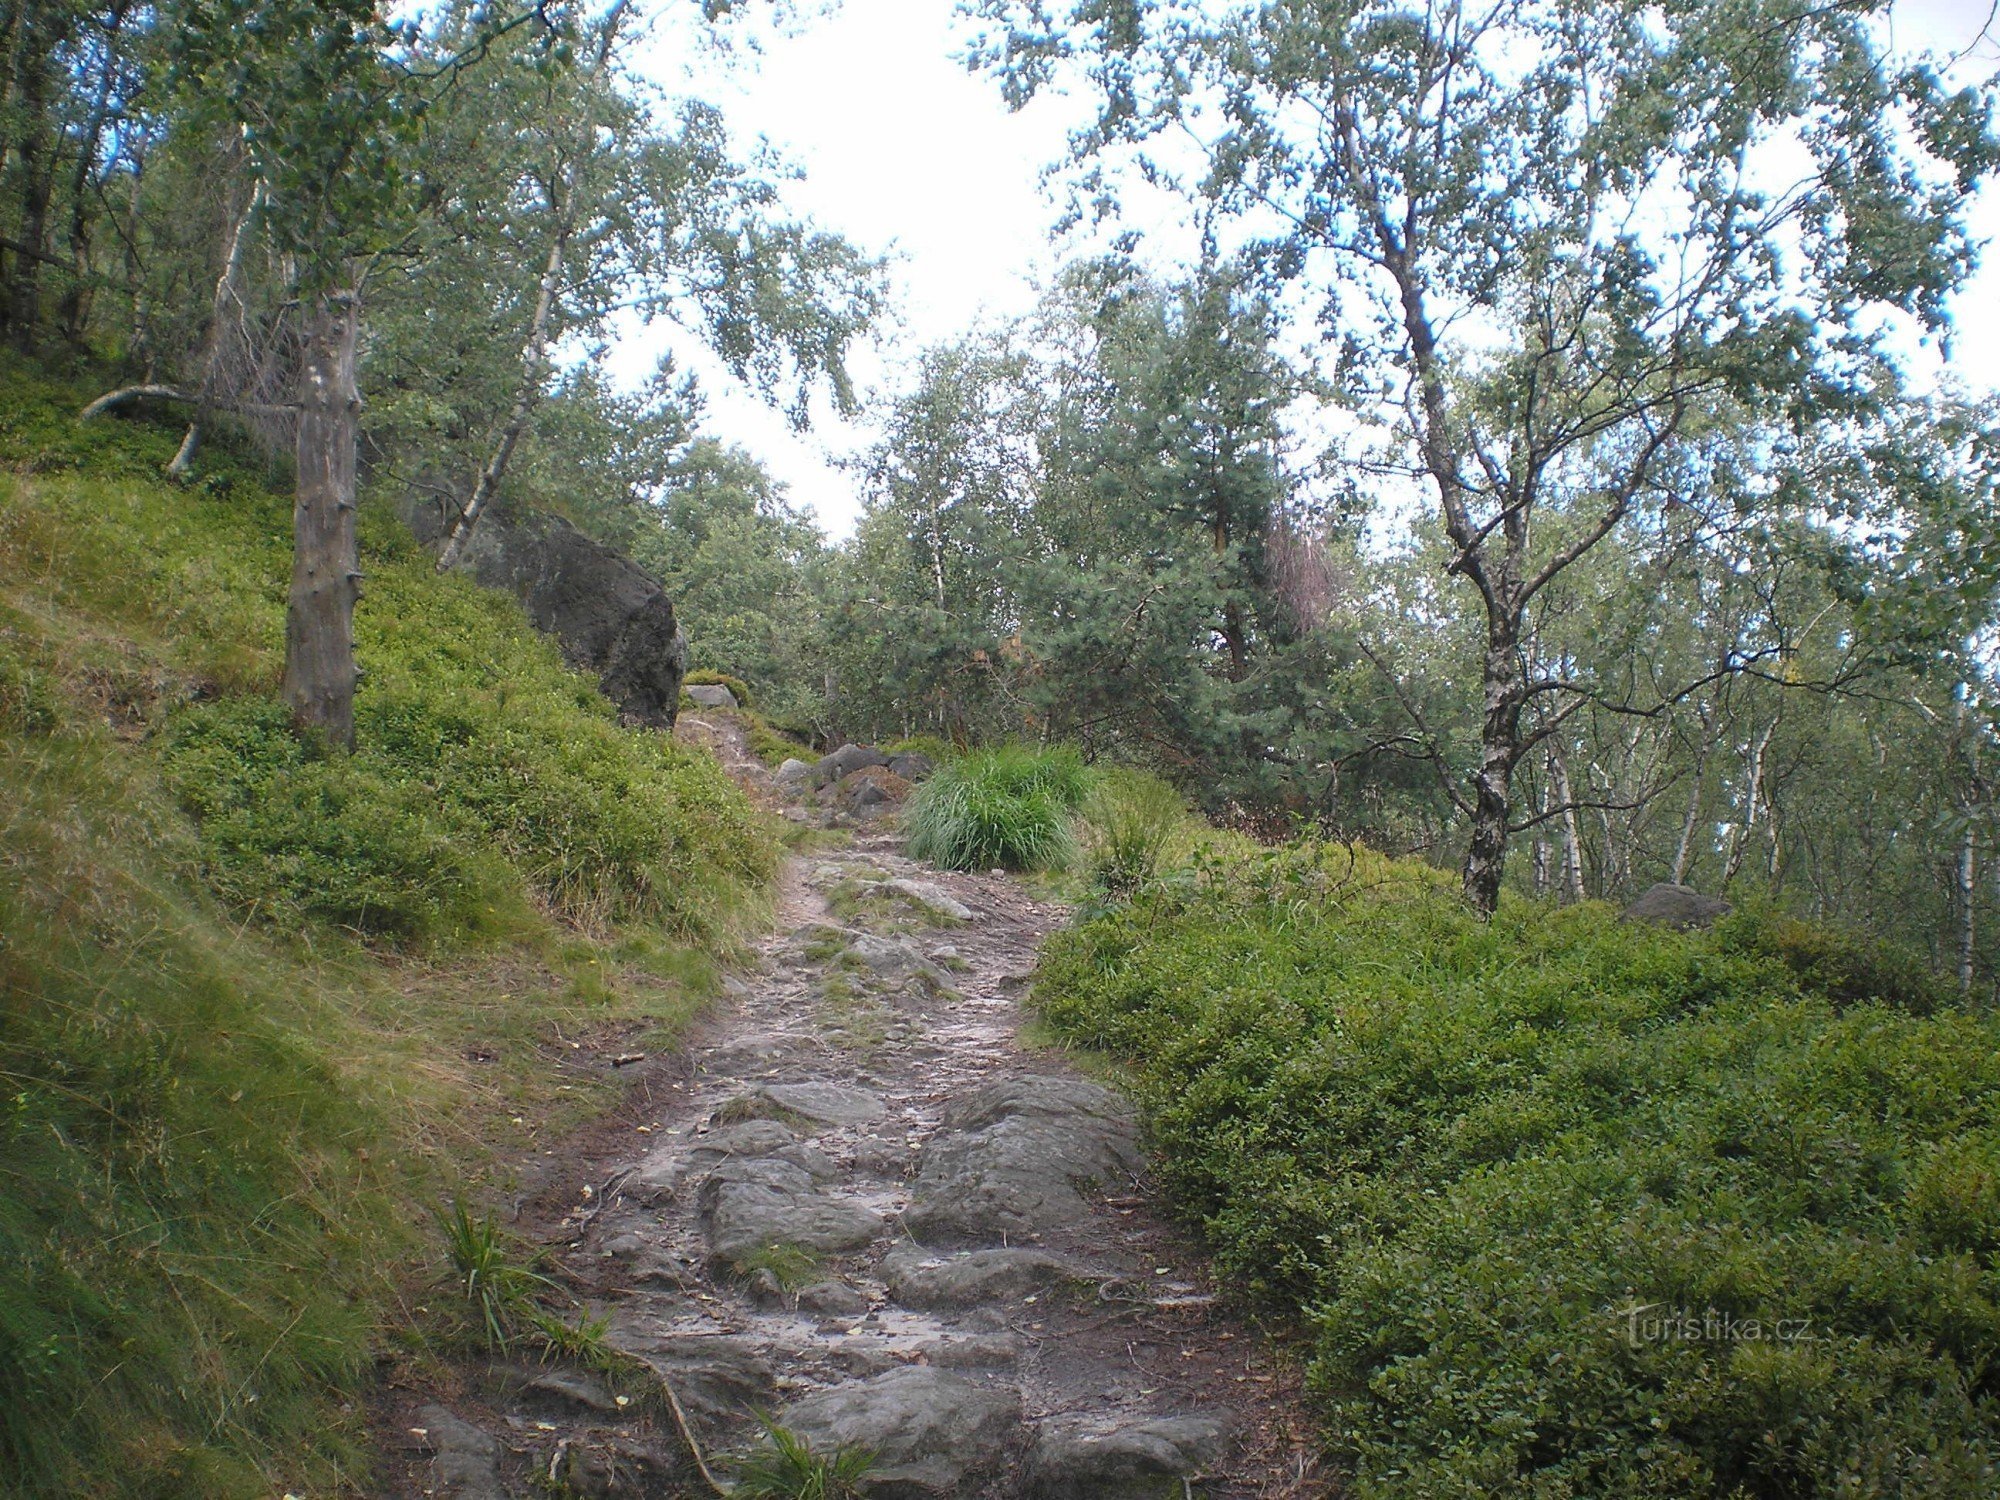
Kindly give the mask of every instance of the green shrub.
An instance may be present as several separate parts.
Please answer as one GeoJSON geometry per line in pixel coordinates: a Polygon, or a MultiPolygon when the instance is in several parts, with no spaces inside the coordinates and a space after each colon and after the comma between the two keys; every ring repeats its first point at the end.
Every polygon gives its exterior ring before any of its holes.
{"type": "Polygon", "coordinates": [[[309,917],[369,934],[409,940],[489,927],[485,914],[521,908],[519,881],[498,857],[481,851],[472,838],[454,837],[426,787],[388,774],[378,758],[335,755],[294,732],[287,707],[272,697],[245,697],[189,707],[175,714],[167,726],[162,762],[168,785],[199,820],[208,877],[218,893],[237,907],[277,918],[309,917]]]}
{"type": "Polygon", "coordinates": [[[1619,922],[1607,908],[1506,904],[1489,923],[1472,918],[1437,872],[1341,848],[1302,848],[1198,864],[1049,942],[1035,993],[1040,1012],[1062,1035],[1130,1058],[1173,1200],[1204,1229],[1226,1279],[1302,1324],[1311,1344],[1310,1390],[1358,1497],[1991,1494],[2000,1434],[2000,1017],[1941,1004],[1930,1015],[1842,992],[1732,933],[1676,934],[1619,922]]]}
{"type": "Polygon", "coordinates": [[[1728,948],[1779,960],[1807,987],[1845,1004],[1875,999],[1921,1015],[1957,1001],[1956,988],[1918,954],[1858,934],[1815,926],[1759,903],[1744,906],[1720,924],[1720,939],[1728,948]]]}
{"type": "Polygon", "coordinates": [[[905,753],[921,754],[930,759],[935,767],[957,757],[959,750],[947,740],[933,735],[919,735],[902,739],[881,747],[883,753],[892,756],[905,753]]]}
{"type": "Polygon", "coordinates": [[[1089,791],[1091,775],[1073,750],[1034,751],[1018,746],[972,752],[942,765],[909,798],[903,818],[912,856],[943,868],[966,870],[1002,868],[1026,871],[1066,866],[1076,853],[1070,819],[1089,791]]]}
{"type": "Polygon", "coordinates": [[[747,747],[761,762],[774,769],[789,759],[815,760],[818,752],[810,744],[810,732],[799,726],[776,724],[754,712],[745,715],[747,723],[747,747]]]}
{"type": "Polygon", "coordinates": [[[1103,771],[1082,807],[1083,844],[1089,876],[1096,890],[1112,896],[1126,896],[1157,875],[1169,860],[1186,852],[1192,830],[1199,826],[1178,793],[1158,776],[1123,768],[1103,771]]]}

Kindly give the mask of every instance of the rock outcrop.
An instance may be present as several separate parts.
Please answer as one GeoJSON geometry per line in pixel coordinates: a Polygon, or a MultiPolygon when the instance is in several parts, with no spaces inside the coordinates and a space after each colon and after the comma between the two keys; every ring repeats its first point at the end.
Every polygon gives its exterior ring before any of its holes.
{"type": "Polygon", "coordinates": [[[1642,893],[1623,913],[1624,919],[1679,929],[1700,929],[1709,927],[1731,913],[1733,907],[1728,901],[1699,892],[1688,886],[1670,883],[1658,883],[1642,893]]]}
{"type": "MultiPolygon", "coordinates": [[[[579,670],[596,673],[602,692],[617,704],[626,723],[669,730],[674,725],[688,649],[673,604],[658,581],[628,558],[589,537],[562,518],[547,515],[519,516],[495,506],[484,513],[456,568],[484,586],[509,592],[521,601],[536,628],[556,638],[568,663],[579,670]]],[[[443,527],[435,508],[421,505],[408,513],[412,532],[427,546],[441,539],[443,527]]]]}

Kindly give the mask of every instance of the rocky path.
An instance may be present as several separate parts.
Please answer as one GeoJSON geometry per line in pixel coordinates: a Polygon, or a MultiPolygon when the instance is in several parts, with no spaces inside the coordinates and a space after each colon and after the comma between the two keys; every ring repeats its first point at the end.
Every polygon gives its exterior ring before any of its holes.
{"type": "MultiPolygon", "coordinates": [[[[943,875],[905,859],[893,834],[862,827],[843,848],[793,858],[783,877],[777,925],[728,1009],[678,1072],[650,1078],[635,1115],[593,1142],[566,1189],[568,1209],[542,1227],[614,1348],[657,1376],[725,1485],[729,1458],[757,1442],[762,1412],[825,1454],[848,1447],[873,1454],[870,1494],[1100,1500],[1321,1494],[1304,1473],[1287,1382],[1256,1337],[1222,1313],[1194,1258],[1149,1211],[1144,1162],[1128,1105],[1051,1053],[1022,1046],[1020,1000],[1039,940],[1066,916],[1003,875],[943,875]]],[[[406,1412],[411,1490],[466,1500],[547,1492],[630,1497],[710,1494],[670,1416],[633,1385],[576,1370],[498,1367],[462,1400],[406,1412]]],[[[721,716],[689,725],[768,795],[769,785],[721,716]]]]}

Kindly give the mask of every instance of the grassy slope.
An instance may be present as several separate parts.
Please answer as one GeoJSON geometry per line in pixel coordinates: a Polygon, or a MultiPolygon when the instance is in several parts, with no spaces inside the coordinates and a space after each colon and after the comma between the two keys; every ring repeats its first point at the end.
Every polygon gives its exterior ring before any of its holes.
{"type": "Polygon", "coordinates": [[[1622,924],[1606,908],[1507,904],[1490,924],[1471,919],[1437,872],[1336,848],[1207,859],[1053,941],[1036,986],[1042,1016],[1066,1040],[1109,1050],[1133,1066],[1177,1201],[1204,1228],[1230,1280],[1305,1327],[1314,1348],[1314,1390],[1356,1496],[1980,1496],[2000,1492],[2000,1017],[1951,1005],[1929,979],[1781,918],[1744,914],[1716,933],[1683,936],[1622,924]]]}
{"type": "Polygon", "coordinates": [[[207,486],[182,492],[156,478],[176,439],[170,426],[118,421],[85,430],[69,419],[86,394],[0,368],[0,1491],[35,1496],[326,1494],[357,1482],[359,1384],[384,1335],[402,1327],[396,1292],[432,1253],[427,1210],[442,1185],[476,1177],[588,1114],[610,1090],[589,1042],[680,1025],[713,985],[715,956],[756,905],[774,855],[768,832],[711,764],[656,737],[620,731],[589,683],[567,672],[509,603],[432,576],[386,518],[364,509],[362,756],[343,762],[272,730],[290,521],[287,497],[241,455],[212,457],[207,486]]]}

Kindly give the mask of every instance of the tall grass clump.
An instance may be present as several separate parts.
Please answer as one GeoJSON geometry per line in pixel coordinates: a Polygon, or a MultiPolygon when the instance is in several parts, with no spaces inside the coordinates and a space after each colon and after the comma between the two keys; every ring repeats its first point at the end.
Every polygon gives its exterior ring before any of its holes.
{"type": "Polygon", "coordinates": [[[1007,869],[1026,872],[1066,867],[1074,859],[1077,845],[1070,822],[1090,791],[1092,775],[1075,751],[1066,747],[1037,751],[1017,745],[970,752],[943,764],[911,794],[903,816],[911,855],[942,868],[960,870],[1007,869]]]}
{"type": "Polygon", "coordinates": [[[1204,857],[1185,879],[1151,883],[1047,944],[1034,999],[1055,1031],[1128,1061],[1173,1199],[1213,1245],[1226,1280],[1301,1327],[1311,1351],[1310,1390],[1355,1497],[1728,1495],[1744,1500],[1995,1493],[2000,1443],[2000,1015],[1912,992],[1907,977],[1857,961],[1849,946],[1753,915],[1692,935],[1626,924],[1608,907],[1506,903],[1490,922],[1472,916],[1438,872],[1340,846],[1204,857]]]}
{"type": "Polygon", "coordinates": [[[1094,890],[1112,897],[1127,896],[1190,852],[1205,828],[1172,786],[1153,774],[1127,768],[1101,770],[1080,811],[1081,841],[1085,865],[1094,890]]]}

